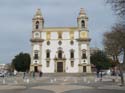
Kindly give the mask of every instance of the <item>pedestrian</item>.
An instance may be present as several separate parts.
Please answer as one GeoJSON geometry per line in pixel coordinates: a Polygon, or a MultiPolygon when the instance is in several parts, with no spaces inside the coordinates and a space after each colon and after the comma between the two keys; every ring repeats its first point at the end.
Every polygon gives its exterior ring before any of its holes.
{"type": "Polygon", "coordinates": [[[42,73],[43,74],[40,70],[39,75],[39,77],[42,77],[42,73]]]}
{"type": "Polygon", "coordinates": [[[24,71],[23,76],[23,80],[25,77],[26,73],[24,71]]]}
{"type": "Polygon", "coordinates": [[[96,73],[97,77],[98,79],[99,77],[99,71],[98,69],[96,73]]]}

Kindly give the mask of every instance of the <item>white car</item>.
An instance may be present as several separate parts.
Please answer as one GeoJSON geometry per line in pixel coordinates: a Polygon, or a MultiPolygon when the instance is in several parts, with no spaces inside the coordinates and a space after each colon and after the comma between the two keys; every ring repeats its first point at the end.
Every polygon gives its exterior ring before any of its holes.
{"type": "Polygon", "coordinates": [[[102,75],[111,75],[111,71],[109,70],[102,70],[102,75]]]}
{"type": "Polygon", "coordinates": [[[5,73],[1,73],[0,71],[0,77],[4,77],[5,75],[5,73]]]}

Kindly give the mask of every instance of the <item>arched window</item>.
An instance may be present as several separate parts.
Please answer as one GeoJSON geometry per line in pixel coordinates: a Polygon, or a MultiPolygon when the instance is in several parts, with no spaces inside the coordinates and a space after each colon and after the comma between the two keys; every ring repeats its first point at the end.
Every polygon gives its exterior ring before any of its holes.
{"type": "Polygon", "coordinates": [[[86,50],[84,48],[82,51],[82,59],[86,59],[87,58],[86,54],[86,50]]]}
{"type": "Polygon", "coordinates": [[[39,29],[39,21],[36,21],[36,29],[39,29]]]}
{"type": "Polygon", "coordinates": [[[81,27],[84,28],[85,28],[85,21],[83,19],[81,22],[81,27]]]}

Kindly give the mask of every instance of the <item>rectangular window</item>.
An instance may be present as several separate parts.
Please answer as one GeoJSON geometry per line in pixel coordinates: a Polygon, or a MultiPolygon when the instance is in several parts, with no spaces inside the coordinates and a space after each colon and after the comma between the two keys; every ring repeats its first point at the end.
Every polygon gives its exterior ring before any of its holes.
{"type": "Polygon", "coordinates": [[[46,54],[46,58],[50,58],[50,52],[47,52],[46,54]]]}
{"type": "Polygon", "coordinates": [[[74,58],[74,52],[72,52],[74,51],[70,52],[70,58],[74,58]]]}
{"type": "Polygon", "coordinates": [[[34,59],[38,60],[39,59],[38,50],[35,50],[34,53],[34,59]]]}
{"type": "Polygon", "coordinates": [[[38,54],[34,54],[34,59],[38,59],[38,54]]]}
{"type": "Polygon", "coordinates": [[[50,61],[46,61],[46,67],[49,67],[50,63],[50,61]]]}
{"type": "Polygon", "coordinates": [[[62,51],[58,51],[58,58],[61,59],[62,59],[62,51]]]}
{"type": "Polygon", "coordinates": [[[74,67],[74,61],[71,61],[71,67],[74,67]]]}
{"type": "Polygon", "coordinates": [[[86,72],[86,66],[83,66],[83,72],[86,72]]]}
{"type": "Polygon", "coordinates": [[[82,59],[86,59],[87,57],[86,58],[86,53],[83,53],[82,55],[82,59]]]}

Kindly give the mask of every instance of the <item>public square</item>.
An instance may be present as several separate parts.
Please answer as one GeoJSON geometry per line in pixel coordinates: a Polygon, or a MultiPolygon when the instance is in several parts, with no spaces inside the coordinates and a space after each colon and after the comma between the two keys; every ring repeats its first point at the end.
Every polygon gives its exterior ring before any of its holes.
{"type": "Polygon", "coordinates": [[[64,73],[61,77],[60,72],[58,76],[58,73],[56,76],[50,75],[43,75],[43,77],[40,77],[36,76],[35,78],[31,77],[26,77],[24,80],[22,75],[15,76],[2,78],[1,76],[0,81],[0,93],[33,93],[37,92],[38,93],[100,93],[100,92],[104,93],[108,92],[109,93],[115,93],[119,92],[120,93],[124,93],[125,91],[125,86],[120,86],[121,83],[120,78],[119,76],[111,76],[107,75],[103,76],[101,81],[100,82],[100,78],[95,78],[97,77],[93,74],[94,75],[84,75],[78,76],[80,75],[73,76],[73,74],[69,75],[65,75],[64,73]]]}
{"type": "Polygon", "coordinates": [[[125,0],[0,0],[0,32],[1,30],[0,39],[0,93],[125,93],[125,0]]]}

